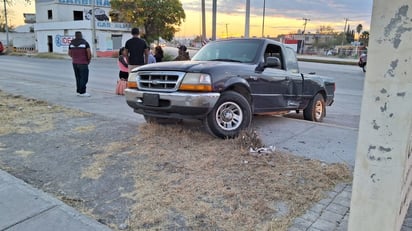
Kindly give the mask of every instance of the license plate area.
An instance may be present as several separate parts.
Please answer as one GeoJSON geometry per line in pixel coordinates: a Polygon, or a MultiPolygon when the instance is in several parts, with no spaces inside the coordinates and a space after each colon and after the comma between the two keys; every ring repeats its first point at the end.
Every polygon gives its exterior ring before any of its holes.
{"type": "Polygon", "coordinates": [[[148,106],[153,106],[158,107],[159,105],[159,96],[158,94],[154,94],[144,93],[143,96],[143,105],[148,106]]]}

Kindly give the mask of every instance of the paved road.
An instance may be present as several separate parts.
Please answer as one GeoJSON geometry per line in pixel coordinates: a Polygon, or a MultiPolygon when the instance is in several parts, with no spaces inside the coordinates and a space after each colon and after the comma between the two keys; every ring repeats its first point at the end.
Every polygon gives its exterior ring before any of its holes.
{"type": "MultiPolygon", "coordinates": [[[[262,138],[267,145],[274,145],[284,150],[288,150],[300,155],[322,160],[329,163],[344,162],[354,167],[357,134],[364,77],[363,72],[356,66],[310,63],[300,62],[302,72],[314,72],[318,74],[333,77],[337,84],[336,97],[334,105],[327,108],[327,116],[323,123],[311,123],[302,119],[302,114],[292,114],[287,117],[298,118],[293,120],[282,117],[255,117],[254,126],[261,130],[262,138]]],[[[134,113],[126,104],[122,96],[113,97],[114,87],[117,80],[117,70],[115,60],[110,58],[94,60],[90,66],[90,79],[87,90],[93,95],[99,95],[104,98],[93,97],[85,103],[79,104],[79,99],[68,97],[63,94],[55,94],[55,91],[75,94],[75,85],[70,60],[38,59],[39,58],[1,56],[0,77],[0,85],[8,89],[13,89],[16,93],[50,101],[54,103],[61,104],[69,107],[76,108],[114,118],[122,118],[139,123],[144,121],[142,116],[134,113]],[[117,113],[114,113],[101,106],[101,100],[108,101],[117,113]],[[10,78],[16,80],[10,83],[10,78]]]]}
{"type": "MultiPolygon", "coordinates": [[[[328,108],[328,114],[325,123],[314,123],[298,119],[293,119],[282,117],[256,117],[253,124],[259,131],[265,144],[274,145],[279,149],[288,150],[295,154],[314,159],[319,159],[329,163],[346,163],[353,167],[355,158],[359,116],[364,76],[357,67],[326,64],[300,63],[303,72],[310,72],[316,70],[317,74],[333,76],[337,83],[336,101],[333,107],[328,108]]],[[[89,91],[93,96],[86,101],[75,96],[74,79],[69,60],[47,60],[23,57],[5,57],[0,57],[0,88],[16,94],[42,99],[69,107],[76,108],[110,118],[117,118],[121,117],[131,122],[139,123],[143,121],[142,117],[133,113],[124,102],[124,97],[114,95],[114,85],[117,78],[117,71],[113,67],[113,59],[103,59],[95,60],[90,67],[91,71],[91,80],[89,86],[89,91]],[[106,107],[101,105],[111,105],[106,107]]],[[[304,215],[294,221],[291,230],[319,230],[323,231],[336,230],[346,230],[348,217],[351,188],[346,185],[339,185],[326,200],[319,202],[304,215]]],[[[405,230],[411,230],[412,225],[407,223],[405,230]]]]}

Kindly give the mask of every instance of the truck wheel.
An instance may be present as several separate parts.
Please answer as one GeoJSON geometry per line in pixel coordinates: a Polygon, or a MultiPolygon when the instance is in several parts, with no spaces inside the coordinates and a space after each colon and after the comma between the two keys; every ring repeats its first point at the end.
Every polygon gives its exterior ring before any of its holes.
{"type": "Polygon", "coordinates": [[[325,102],[323,96],[319,93],[315,95],[309,103],[307,107],[303,110],[304,119],[307,120],[318,122],[321,122],[325,116],[326,114],[325,102]]]}
{"type": "Polygon", "coordinates": [[[227,91],[222,94],[214,107],[204,120],[205,126],[209,133],[217,137],[222,138],[234,138],[239,134],[241,130],[247,128],[251,124],[252,116],[251,108],[249,103],[245,97],[238,93],[233,91],[227,91]]]}

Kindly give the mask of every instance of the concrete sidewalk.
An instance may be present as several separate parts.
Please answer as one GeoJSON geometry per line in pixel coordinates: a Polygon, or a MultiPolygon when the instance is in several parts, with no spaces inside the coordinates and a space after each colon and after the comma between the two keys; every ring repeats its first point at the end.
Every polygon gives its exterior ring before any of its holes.
{"type": "MultiPolygon", "coordinates": [[[[36,189],[16,178],[0,170],[0,231],[7,230],[111,230],[94,220],[83,215],[51,196],[36,189]]],[[[263,116],[254,118],[253,126],[258,130],[263,142],[267,145],[275,145],[277,149],[287,150],[295,154],[309,158],[321,160],[327,163],[345,163],[354,168],[357,137],[358,133],[357,129],[310,122],[282,117],[275,117],[263,116]],[[318,142],[321,135],[323,142],[318,142]]],[[[111,92],[106,92],[94,89],[87,91],[93,95],[89,98],[77,97],[72,91],[68,91],[68,86],[55,86],[51,89],[42,83],[38,82],[21,81],[17,79],[11,81],[5,76],[0,76],[0,88],[14,94],[48,101],[48,102],[74,108],[112,118],[120,118],[138,123],[143,122],[143,117],[134,113],[126,104],[123,96],[118,96],[111,92]]],[[[302,216],[293,221],[290,231],[301,231],[305,230],[320,231],[347,230],[351,192],[351,185],[342,184],[337,186],[333,191],[329,192],[323,200],[313,206],[302,216]]],[[[405,221],[403,231],[412,230],[412,210],[405,221]]]]}
{"type": "Polygon", "coordinates": [[[37,231],[37,230],[48,231],[64,230],[83,231],[102,231],[110,229],[94,220],[87,217],[62,202],[43,192],[34,188],[22,181],[5,172],[0,170],[0,230],[37,231]]]}

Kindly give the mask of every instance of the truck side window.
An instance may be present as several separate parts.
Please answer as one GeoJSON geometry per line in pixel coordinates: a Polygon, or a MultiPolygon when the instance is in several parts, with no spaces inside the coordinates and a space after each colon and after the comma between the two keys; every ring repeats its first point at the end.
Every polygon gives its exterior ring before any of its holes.
{"type": "Polygon", "coordinates": [[[275,57],[279,58],[279,59],[281,63],[281,69],[285,69],[282,56],[281,49],[280,47],[272,44],[270,44],[266,47],[264,55],[264,61],[266,61],[266,58],[269,57],[275,57]]]}
{"type": "Polygon", "coordinates": [[[285,59],[287,70],[293,73],[299,73],[299,71],[297,59],[295,51],[291,48],[290,47],[286,47],[285,52],[286,52],[285,59]]]}

